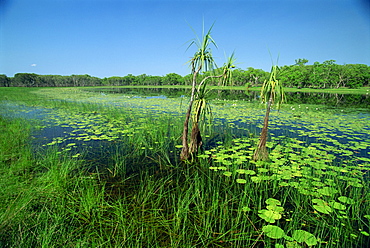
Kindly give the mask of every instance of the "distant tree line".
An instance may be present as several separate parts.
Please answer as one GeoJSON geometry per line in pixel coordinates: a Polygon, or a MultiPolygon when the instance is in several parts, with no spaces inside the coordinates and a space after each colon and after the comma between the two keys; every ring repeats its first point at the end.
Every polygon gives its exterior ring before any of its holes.
{"type": "MultiPolygon", "coordinates": [[[[294,65],[284,66],[280,67],[277,79],[281,81],[285,87],[298,88],[337,88],[341,87],[356,88],[370,85],[370,66],[362,64],[351,64],[341,65],[335,64],[335,60],[329,60],[322,63],[316,62],[312,65],[307,65],[308,59],[297,59],[294,65]]],[[[164,76],[154,76],[143,74],[136,76],[129,74],[125,76],[115,76],[102,79],[88,75],[72,75],[68,76],[54,75],[40,75],[32,73],[17,73],[12,77],[8,77],[0,74],[0,87],[71,87],[94,86],[103,86],[152,85],[156,86],[165,85],[191,85],[192,75],[181,76],[175,73],[170,73],[164,76]]],[[[260,86],[269,76],[269,72],[259,69],[249,67],[245,70],[238,68],[233,70],[232,84],[236,86],[260,86]]],[[[215,80],[208,85],[220,85],[220,80],[215,80]]],[[[206,72],[198,77],[207,77],[211,72],[206,72]]]]}
{"type": "Polygon", "coordinates": [[[294,65],[281,67],[279,78],[283,83],[285,87],[310,88],[337,88],[341,87],[356,88],[370,85],[370,66],[362,64],[351,64],[341,65],[335,64],[335,60],[329,60],[322,63],[316,62],[312,65],[306,65],[309,61],[306,59],[298,59],[294,65]]]}

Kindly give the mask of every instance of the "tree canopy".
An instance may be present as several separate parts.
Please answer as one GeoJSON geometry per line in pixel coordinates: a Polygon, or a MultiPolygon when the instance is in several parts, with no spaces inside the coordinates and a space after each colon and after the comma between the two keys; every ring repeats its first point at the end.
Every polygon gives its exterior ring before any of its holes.
{"type": "MultiPolygon", "coordinates": [[[[280,67],[280,72],[277,79],[283,83],[285,87],[298,88],[338,88],[342,87],[353,88],[358,88],[370,85],[370,66],[363,64],[350,64],[340,65],[335,63],[335,60],[328,60],[321,63],[317,61],[310,65],[307,59],[296,59],[294,65],[287,65],[280,67]]],[[[17,73],[12,77],[8,77],[4,74],[0,75],[0,87],[6,87],[10,86],[19,87],[58,87],[91,86],[111,86],[144,85],[191,85],[192,79],[192,74],[182,76],[173,72],[163,76],[155,76],[143,74],[137,76],[130,74],[123,76],[114,76],[102,79],[88,75],[72,75],[68,76],[54,75],[40,75],[33,73],[17,73]]],[[[261,69],[256,69],[248,66],[246,69],[237,68],[233,70],[233,85],[238,86],[261,86],[265,80],[269,80],[269,73],[261,69]]],[[[198,74],[200,81],[207,76],[220,73],[209,70],[198,74]]],[[[207,84],[211,86],[220,84],[220,79],[209,80],[207,84]]]]}

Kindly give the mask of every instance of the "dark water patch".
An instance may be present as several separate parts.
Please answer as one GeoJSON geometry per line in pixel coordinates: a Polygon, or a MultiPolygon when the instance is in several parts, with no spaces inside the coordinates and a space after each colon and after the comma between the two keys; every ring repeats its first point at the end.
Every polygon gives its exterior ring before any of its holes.
{"type": "Polygon", "coordinates": [[[42,120],[48,122],[48,115],[52,110],[47,108],[35,107],[15,104],[11,102],[4,101],[0,103],[2,108],[0,112],[0,114],[4,116],[5,117],[14,118],[35,119],[42,120]]]}

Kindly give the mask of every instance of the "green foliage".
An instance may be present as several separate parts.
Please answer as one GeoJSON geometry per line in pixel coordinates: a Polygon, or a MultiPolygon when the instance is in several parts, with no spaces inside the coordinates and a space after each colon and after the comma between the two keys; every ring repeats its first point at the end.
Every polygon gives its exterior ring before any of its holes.
{"type": "Polygon", "coordinates": [[[317,244],[317,240],[315,236],[312,234],[306,231],[302,230],[297,230],[293,231],[293,236],[292,236],[297,242],[302,243],[304,242],[305,243],[309,246],[312,246],[317,244]]]}
{"type": "Polygon", "coordinates": [[[278,67],[276,66],[272,66],[272,67],[269,80],[266,80],[262,86],[261,91],[261,96],[262,102],[266,103],[270,101],[271,101],[271,104],[276,104],[278,110],[284,101],[285,96],[284,95],[284,91],[282,85],[277,79],[278,67]]]}
{"type": "Polygon", "coordinates": [[[262,230],[266,235],[267,237],[275,239],[279,239],[284,237],[285,235],[285,234],[284,230],[277,226],[271,225],[267,225],[263,227],[262,230]]]}
{"type": "Polygon", "coordinates": [[[267,222],[271,223],[275,223],[275,221],[281,219],[284,208],[279,206],[281,203],[280,201],[273,198],[268,198],[265,202],[267,205],[266,209],[259,210],[258,213],[259,213],[258,216],[263,219],[267,222]]]}
{"type": "MultiPolygon", "coordinates": [[[[297,59],[293,65],[282,65],[279,75],[277,79],[283,83],[285,87],[303,89],[301,88],[316,89],[334,89],[346,87],[352,89],[369,86],[370,80],[370,66],[362,64],[349,64],[341,65],[335,64],[335,60],[328,60],[321,63],[317,62],[308,66],[308,59],[297,59]]],[[[42,86],[55,87],[94,86],[137,86],[150,85],[154,86],[167,85],[191,85],[193,74],[189,74],[183,77],[175,73],[169,73],[165,76],[140,74],[136,76],[131,74],[124,76],[114,76],[102,79],[88,75],[72,75],[68,76],[54,75],[40,75],[32,73],[18,73],[13,77],[8,77],[5,75],[0,75],[0,87],[16,86],[27,87],[38,87],[42,86]]],[[[249,67],[245,69],[235,68],[232,73],[232,84],[235,86],[243,86],[247,84],[254,87],[263,85],[264,81],[269,79],[269,73],[262,70],[249,67]]],[[[199,82],[208,75],[217,75],[222,74],[222,69],[210,64],[198,77],[199,82]]],[[[211,45],[214,40],[209,40],[208,43],[203,43],[198,39],[194,39],[191,44],[206,45],[211,45]]],[[[220,80],[211,79],[206,83],[210,86],[221,85],[220,80]]],[[[206,50],[202,55],[200,52],[198,58],[212,55],[211,50],[206,50]]]]}
{"type": "Polygon", "coordinates": [[[184,161],[189,161],[194,159],[203,143],[201,132],[199,125],[204,127],[206,117],[211,111],[207,101],[207,84],[209,79],[222,78],[222,82],[230,82],[231,69],[235,67],[233,63],[235,62],[234,53],[229,59],[222,69],[222,74],[218,75],[212,75],[205,76],[199,83],[199,74],[202,72],[209,72],[207,71],[215,72],[216,65],[211,50],[211,44],[217,48],[217,46],[211,35],[212,25],[206,34],[203,29],[203,33],[201,39],[197,38],[191,41],[188,48],[196,44],[197,50],[194,55],[188,63],[190,63],[192,78],[192,86],[188,110],[187,110],[183,127],[182,140],[182,150],[180,154],[180,159],[184,161]],[[188,143],[189,123],[190,116],[192,116],[191,132],[190,136],[190,140],[188,143]]]}

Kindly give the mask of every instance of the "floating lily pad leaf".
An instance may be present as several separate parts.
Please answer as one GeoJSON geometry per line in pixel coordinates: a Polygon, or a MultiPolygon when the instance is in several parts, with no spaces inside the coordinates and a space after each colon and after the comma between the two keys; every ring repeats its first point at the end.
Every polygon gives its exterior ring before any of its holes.
{"type": "Polygon", "coordinates": [[[286,247],[289,248],[301,248],[302,246],[295,242],[286,242],[286,247]]]}
{"type": "Polygon", "coordinates": [[[293,233],[292,237],[298,242],[300,243],[305,242],[308,246],[312,246],[317,244],[317,240],[315,236],[312,234],[306,231],[302,230],[294,230],[293,233]]]}
{"type": "Polygon", "coordinates": [[[337,198],[339,199],[338,200],[342,202],[342,203],[353,204],[356,202],[351,198],[345,196],[341,196],[337,198]]]}
{"type": "Polygon", "coordinates": [[[275,248],[285,248],[284,245],[280,244],[275,244],[275,248]]]}
{"type": "Polygon", "coordinates": [[[283,212],[284,210],[284,208],[279,206],[273,205],[269,205],[266,207],[269,211],[270,210],[277,212],[283,212]]]}
{"type": "Polygon", "coordinates": [[[230,177],[232,174],[232,172],[227,171],[222,174],[228,177],[230,177]]]}
{"type": "Polygon", "coordinates": [[[284,235],[284,239],[288,241],[293,241],[295,240],[291,237],[287,235],[284,235]]]}
{"type": "Polygon", "coordinates": [[[281,202],[279,200],[272,198],[268,198],[265,202],[266,204],[271,205],[281,205],[281,202]]]}
{"type": "Polygon", "coordinates": [[[360,233],[366,236],[370,236],[370,234],[369,233],[365,231],[361,231],[360,233]]]}
{"type": "Polygon", "coordinates": [[[313,205],[313,208],[319,212],[326,214],[330,214],[332,212],[332,208],[328,205],[328,203],[323,200],[319,199],[313,199],[312,202],[317,203],[313,205]]]}
{"type": "Polygon", "coordinates": [[[205,154],[200,154],[202,155],[198,155],[197,157],[205,159],[210,157],[208,156],[210,155],[205,154]]]}
{"type": "Polygon", "coordinates": [[[349,181],[348,184],[355,187],[360,188],[362,188],[364,186],[360,183],[355,181],[349,181]]]}
{"type": "Polygon", "coordinates": [[[334,189],[336,188],[330,187],[324,187],[322,188],[317,190],[320,194],[328,196],[332,196],[336,194],[337,192],[338,194],[338,190],[334,189]]]}
{"type": "Polygon", "coordinates": [[[254,175],[257,173],[255,171],[251,170],[245,170],[245,174],[250,175],[254,175]]]}
{"type": "Polygon", "coordinates": [[[289,182],[289,185],[295,188],[298,188],[299,187],[299,183],[297,182],[289,182]]]}
{"type": "Polygon", "coordinates": [[[232,162],[227,160],[223,160],[222,163],[223,164],[229,166],[227,165],[232,165],[232,162]]]}
{"type": "Polygon", "coordinates": [[[289,183],[285,182],[279,182],[279,186],[283,187],[288,186],[289,186],[289,183]]]}
{"type": "Polygon", "coordinates": [[[329,205],[335,209],[340,210],[346,210],[346,206],[338,202],[332,201],[328,203],[330,204],[329,205]]]}
{"type": "Polygon", "coordinates": [[[370,215],[364,215],[364,217],[370,220],[370,215]]]}
{"type": "Polygon", "coordinates": [[[260,173],[264,173],[270,171],[268,169],[264,168],[258,168],[258,170],[260,173]]]}
{"type": "Polygon", "coordinates": [[[258,216],[263,219],[267,222],[271,223],[275,223],[276,220],[281,219],[282,215],[280,213],[270,210],[263,209],[259,211],[257,212],[259,212],[258,216]]]}
{"type": "Polygon", "coordinates": [[[284,230],[277,226],[271,225],[265,225],[267,226],[263,226],[262,231],[265,232],[266,236],[267,236],[274,239],[278,239],[283,238],[285,234],[284,230]]]}
{"type": "Polygon", "coordinates": [[[227,167],[223,166],[221,166],[216,168],[219,170],[227,170],[227,167]]]}
{"type": "Polygon", "coordinates": [[[244,179],[236,179],[236,182],[241,184],[245,184],[247,181],[244,179]]]}
{"type": "Polygon", "coordinates": [[[244,212],[248,212],[252,210],[248,207],[246,206],[242,208],[243,213],[244,212]]]}

